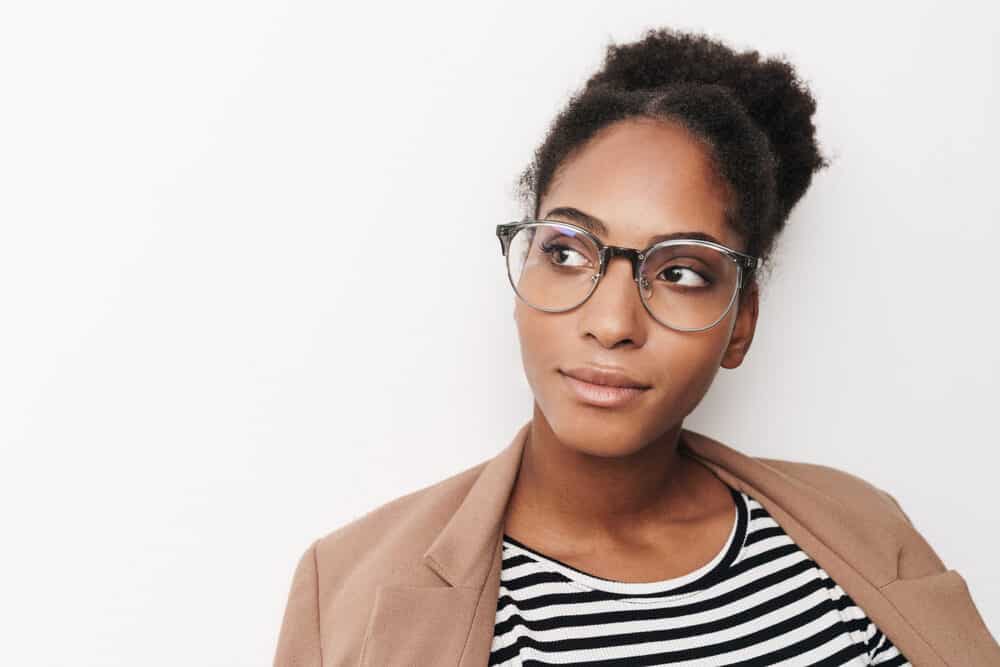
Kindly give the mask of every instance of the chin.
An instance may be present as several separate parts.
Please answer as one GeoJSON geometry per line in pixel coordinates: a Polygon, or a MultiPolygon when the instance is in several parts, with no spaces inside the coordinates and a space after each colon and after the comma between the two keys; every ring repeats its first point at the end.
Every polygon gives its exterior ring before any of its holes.
{"type": "Polygon", "coordinates": [[[640,416],[634,412],[612,410],[581,404],[569,404],[558,400],[559,405],[553,410],[542,409],[546,421],[558,440],[567,447],[588,455],[608,458],[627,456],[642,448],[646,442],[640,416]]]}

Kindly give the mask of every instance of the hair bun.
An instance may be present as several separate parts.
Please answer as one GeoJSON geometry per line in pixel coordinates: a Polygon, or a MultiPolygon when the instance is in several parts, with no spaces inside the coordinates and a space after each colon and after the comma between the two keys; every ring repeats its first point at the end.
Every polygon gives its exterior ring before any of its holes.
{"type": "Polygon", "coordinates": [[[702,34],[683,32],[668,28],[648,29],[640,40],[623,45],[609,44],[602,69],[587,79],[586,88],[607,87],[622,91],[662,90],[681,83],[715,84],[727,88],[740,103],[750,118],[767,135],[777,166],[777,196],[782,210],[787,214],[808,188],[814,171],[829,164],[818,150],[812,118],[816,108],[816,102],[806,85],[799,79],[792,65],[780,57],[762,59],[757,50],[736,51],[702,34]]]}

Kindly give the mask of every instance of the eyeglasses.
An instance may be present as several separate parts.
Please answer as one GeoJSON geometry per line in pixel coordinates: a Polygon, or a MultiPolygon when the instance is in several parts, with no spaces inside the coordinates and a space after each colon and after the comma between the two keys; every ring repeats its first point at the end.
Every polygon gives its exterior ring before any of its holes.
{"type": "Polygon", "coordinates": [[[607,245],[587,230],[569,223],[529,219],[496,226],[496,230],[506,262],[508,277],[517,296],[529,306],[545,312],[564,312],[580,306],[593,294],[613,257],[624,256],[630,260],[642,303],[654,320],[672,329],[689,332],[706,330],[716,325],[726,314],[759,265],[758,258],[710,241],[698,239],[678,239],[659,242],[644,250],[607,245]]]}

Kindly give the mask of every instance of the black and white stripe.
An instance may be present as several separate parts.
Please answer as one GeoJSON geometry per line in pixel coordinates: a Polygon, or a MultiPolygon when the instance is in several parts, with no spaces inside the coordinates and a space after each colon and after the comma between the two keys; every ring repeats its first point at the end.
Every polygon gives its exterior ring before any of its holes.
{"type": "Polygon", "coordinates": [[[687,575],[662,581],[638,583],[612,581],[580,571],[504,535],[502,572],[489,665],[627,665],[756,666],[789,665],[910,665],[904,657],[818,564],[799,548],[759,503],[744,493],[731,488],[736,506],[736,516],[728,541],[711,561],[687,575]]]}

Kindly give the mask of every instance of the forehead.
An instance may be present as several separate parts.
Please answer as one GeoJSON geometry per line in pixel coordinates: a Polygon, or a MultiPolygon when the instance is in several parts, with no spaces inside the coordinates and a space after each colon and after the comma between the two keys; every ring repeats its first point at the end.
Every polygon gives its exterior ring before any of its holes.
{"type": "Polygon", "coordinates": [[[556,207],[574,207],[604,221],[609,233],[606,242],[641,247],[653,235],[677,232],[699,232],[711,235],[730,247],[741,248],[738,237],[725,221],[726,189],[712,165],[706,147],[681,125],[652,119],[631,119],[605,128],[561,165],[541,204],[540,218],[556,207]]]}

